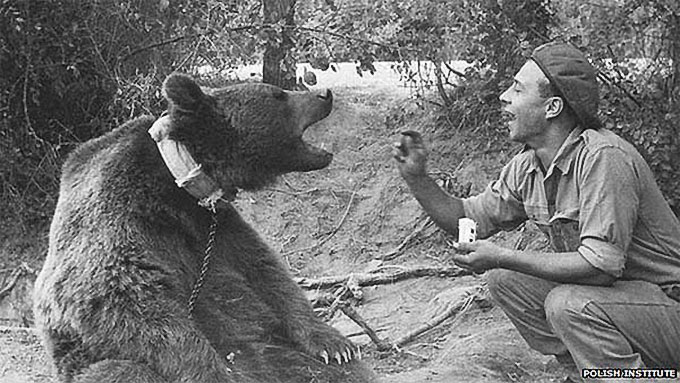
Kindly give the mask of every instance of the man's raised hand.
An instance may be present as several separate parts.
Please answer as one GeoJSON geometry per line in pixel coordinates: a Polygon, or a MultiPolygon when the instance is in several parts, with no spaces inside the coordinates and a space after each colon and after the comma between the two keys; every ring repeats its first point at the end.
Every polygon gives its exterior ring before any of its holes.
{"type": "Polygon", "coordinates": [[[410,130],[401,133],[400,141],[395,143],[392,152],[395,159],[401,175],[406,179],[411,178],[417,178],[426,175],[427,149],[426,149],[421,135],[417,132],[410,130]]]}

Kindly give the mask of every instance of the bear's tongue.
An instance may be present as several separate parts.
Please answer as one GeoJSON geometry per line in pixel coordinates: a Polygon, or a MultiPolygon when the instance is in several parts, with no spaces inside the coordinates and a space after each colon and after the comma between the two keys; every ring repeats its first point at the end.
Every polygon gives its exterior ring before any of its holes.
{"type": "Polygon", "coordinates": [[[300,139],[304,145],[305,149],[312,154],[317,155],[325,156],[329,155],[333,155],[324,149],[326,149],[326,142],[319,142],[318,136],[311,132],[307,133],[310,127],[315,126],[313,125],[308,126],[303,129],[303,135],[300,139]]]}
{"type": "Polygon", "coordinates": [[[326,144],[324,143],[319,144],[318,146],[313,143],[310,143],[309,141],[302,139],[302,141],[304,145],[306,150],[314,154],[324,154],[326,153],[331,154],[325,150],[326,144]]]}
{"type": "Polygon", "coordinates": [[[312,132],[307,132],[309,128],[314,126],[316,122],[320,121],[328,115],[328,113],[324,113],[319,120],[313,121],[307,125],[302,127],[302,131],[299,140],[297,152],[297,171],[310,171],[324,168],[329,165],[333,157],[332,153],[325,150],[325,143],[318,143],[318,136],[312,132]]]}
{"type": "Polygon", "coordinates": [[[317,170],[324,168],[332,162],[333,155],[329,152],[320,147],[308,143],[301,139],[299,142],[293,166],[295,171],[301,171],[303,172],[317,170]]]}
{"type": "Polygon", "coordinates": [[[320,160],[325,163],[323,166],[324,167],[328,165],[332,159],[333,155],[328,151],[324,150],[325,144],[321,144],[321,146],[316,146],[304,141],[303,142],[307,150],[312,156],[319,157],[320,160]]]}

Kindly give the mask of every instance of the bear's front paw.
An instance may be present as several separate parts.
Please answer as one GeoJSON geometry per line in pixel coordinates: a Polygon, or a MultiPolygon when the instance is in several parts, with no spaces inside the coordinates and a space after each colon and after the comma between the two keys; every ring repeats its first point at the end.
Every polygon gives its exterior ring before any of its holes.
{"type": "Polygon", "coordinates": [[[303,332],[298,332],[297,341],[302,347],[304,352],[319,358],[327,364],[334,361],[340,364],[347,363],[354,359],[361,359],[361,354],[360,349],[339,332],[335,329],[329,326],[324,324],[311,328],[305,328],[303,332]]]}

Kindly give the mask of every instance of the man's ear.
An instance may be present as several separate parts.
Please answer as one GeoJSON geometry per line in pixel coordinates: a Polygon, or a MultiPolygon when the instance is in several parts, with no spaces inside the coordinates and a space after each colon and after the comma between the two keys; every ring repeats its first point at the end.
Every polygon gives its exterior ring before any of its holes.
{"type": "Polygon", "coordinates": [[[563,98],[558,96],[554,96],[549,98],[546,102],[546,119],[550,119],[558,117],[565,107],[563,98]]]}
{"type": "Polygon", "coordinates": [[[162,94],[171,106],[186,112],[193,112],[197,111],[205,100],[206,96],[198,85],[191,77],[181,74],[174,73],[167,77],[162,86],[162,94]]]}

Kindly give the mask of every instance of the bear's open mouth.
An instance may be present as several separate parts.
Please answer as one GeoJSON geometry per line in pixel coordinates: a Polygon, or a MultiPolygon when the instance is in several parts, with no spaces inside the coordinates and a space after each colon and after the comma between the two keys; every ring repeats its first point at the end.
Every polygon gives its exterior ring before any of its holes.
{"type": "MultiPolygon", "coordinates": [[[[326,145],[325,143],[317,143],[313,137],[300,137],[298,147],[298,156],[299,160],[298,169],[300,171],[309,171],[321,169],[329,165],[334,155],[325,149],[326,145]]],[[[303,129],[303,135],[308,128],[315,124],[311,124],[303,129]]]]}
{"type": "Polygon", "coordinates": [[[310,152],[319,153],[326,153],[331,154],[325,150],[326,144],[322,142],[320,143],[314,142],[318,140],[314,136],[315,134],[311,132],[306,134],[307,136],[305,139],[305,134],[309,129],[311,127],[315,125],[321,121],[326,118],[323,118],[302,128],[302,133],[300,139],[310,152]]]}
{"type": "Polygon", "coordinates": [[[321,169],[329,165],[332,160],[333,155],[325,149],[324,145],[315,143],[317,134],[311,132],[307,132],[309,128],[315,125],[329,116],[332,110],[333,104],[333,93],[329,90],[322,90],[317,92],[299,93],[295,96],[302,97],[297,103],[301,103],[305,106],[301,108],[298,130],[296,148],[296,153],[292,164],[295,171],[309,171],[321,169]]]}
{"type": "Polygon", "coordinates": [[[308,151],[313,154],[322,155],[332,155],[332,153],[331,153],[326,150],[325,151],[326,144],[324,143],[319,144],[318,146],[302,139],[302,142],[307,150],[308,151]]]}

